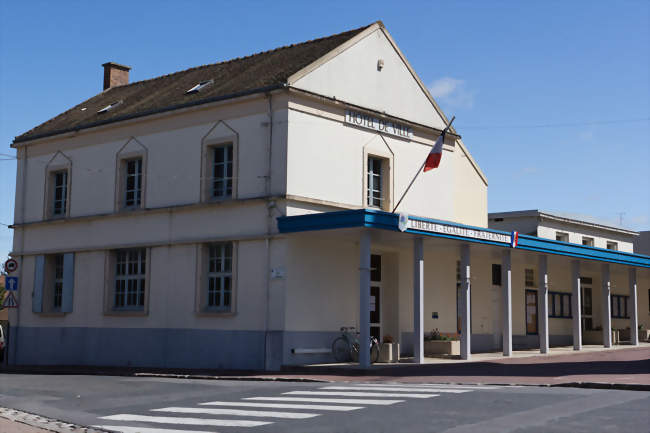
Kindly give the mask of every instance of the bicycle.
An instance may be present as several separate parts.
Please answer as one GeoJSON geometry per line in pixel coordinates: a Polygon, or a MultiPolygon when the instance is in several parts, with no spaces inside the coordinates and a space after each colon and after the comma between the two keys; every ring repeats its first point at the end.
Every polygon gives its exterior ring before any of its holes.
{"type": "MultiPolygon", "coordinates": [[[[358,362],[359,358],[359,351],[360,347],[358,337],[360,332],[355,332],[355,327],[341,327],[339,331],[343,334],[335,339],[332,345],[332,352],[337,362],[347,362],[349,361],[358,362]]],[[[370,355],[370,362],[373,363],[377,362],[379,355],[379,344],[377,338],[371,336],[369,341],[370,355]]]]}

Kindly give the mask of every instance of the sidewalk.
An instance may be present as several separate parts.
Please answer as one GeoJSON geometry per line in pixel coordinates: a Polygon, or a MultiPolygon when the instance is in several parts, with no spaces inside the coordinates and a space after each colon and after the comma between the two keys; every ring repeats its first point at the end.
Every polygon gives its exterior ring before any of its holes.
{"type": "Polygon", "coordinates": [[[607,350],[599,346],[588,347],[577,353],[570,348],[557,348],[545,355],[529,351],[517,351],[508,359],[497,353],[481,354],[474,354],[470,360],[427,358],[425,364],[419,365],[405,363],[384,365],[380,364],[374,365],[369,370],[361,370],[355,365],[315,365],[290,368],[292,373],[303,373],[303,377],[332,381],[350,380],[351,377],[363,376],[363,381],[436,382],[443,383],[540,385],[555,386],[573,384],[598,384],[604,387],[615,386],[622,389],[650,389],[650,344],[642,343],[639,347],[621,346],[607,350]]]}
{"type": "Polygon", "coordinates": [[[5,407],[0,407],[0,433],[95,433],[103,433],[102,430],[81,426],[60,421],[35,414],[5,407]]]}
{"type": "Polygon", "coordinates": [[[47,433],[48,431],[15,421],[11,421],[0,416],[0,432],[7,433],[47,433]]]}
{"type": "Polygon", "coordinates": [[[288,366],[279,372],[165,369],[157,368],[139,368],[66,366],[62,367],[22,366],[0,369],[0,373],[132,376],[225,380],[321,381],[334,382],[350,381],[451,383],[468,384],[497,384],[594,387],[650,390],[650,343],[642,343],[638,346],[617,346],[607,350],[599,346],[588,346],[578,353],[571,348],[553,348],[550,354],[542,355],[535,351],[515,351],[512,357],[506,358],[499,353],[473,354],[471,360],[428,358],[423,365],[410,364],[407,360],[398,364],[374,364],[368,369],[361,369],[357,364],[339,364],[288,366]]]}

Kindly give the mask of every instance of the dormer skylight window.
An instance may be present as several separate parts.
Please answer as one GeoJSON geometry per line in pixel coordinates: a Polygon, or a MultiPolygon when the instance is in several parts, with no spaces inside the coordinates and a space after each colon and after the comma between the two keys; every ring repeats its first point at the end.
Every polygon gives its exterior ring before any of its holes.
{"type": "Polygon", "coordinates": [[[209,80],[205,81],[204,81],[197,84],[193,87],[185,92],[187,93],[185,94],[189,94],[198,92],[209,86],[214,83],[212,79],[209,80]]]}
{"type": "Polygon", "coordinates": [[[99,110],[97,113],[100,114],[107,112],[111,110],[122,103],[124,101],[120,100],[118,101],[113,103],[99,110]]]}

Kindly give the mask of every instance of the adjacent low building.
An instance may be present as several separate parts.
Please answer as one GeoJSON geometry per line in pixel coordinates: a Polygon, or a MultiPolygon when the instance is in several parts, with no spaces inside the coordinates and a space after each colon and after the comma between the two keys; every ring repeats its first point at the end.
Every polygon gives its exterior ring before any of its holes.
{"type": "MultiPolygon", "coordinates": [[[[514,346],[539,347],[544,353],[552,343],[582,346],[584,283],[607,297],[625,293],[628,317],[613,316],[604,306],[592,314],[592,327],[650,325],[645,297],[649,281],[650,258],[628,251],[573,244],[488,227],[487,178],[454,128],[445,136],[441,166],[419,177],[397,209],[396,205],[448,121],[383,24],[378,22],[360,29],[227,61],[129,84],[129,66],[104,63],[104,91],[14,139],[18,157],[13,256],[19,261],[19,308],[11,311],[10,363],[17,364],[54,364],[259,369],[333,360],[329,349],[343,326],[356,326],[365,342],[372,335],[400,342],[402,353],[422,362],[424,333],[435,329],[461,338],[461,356],[467,360],[473,351],[502,350],[508,356],[514,346]]],[[[360,363],[368,364],[368,346],[361,344],[360,363]]],[[[602,345],[611,345],[604,331],[602,345]]]]}

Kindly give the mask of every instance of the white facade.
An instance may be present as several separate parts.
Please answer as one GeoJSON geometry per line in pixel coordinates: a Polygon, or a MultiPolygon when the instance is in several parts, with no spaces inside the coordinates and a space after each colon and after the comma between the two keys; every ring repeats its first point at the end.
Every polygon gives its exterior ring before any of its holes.
{"type": "MultiPolygon", "coordinates": [[[[381,210],[390,213],[447,122],[382,25],[375,24],[288,79],[286,88],[98,126],[15,144],[18,156],[14,249],[12,255],[20,260],[20,308],[11,312],[12,336],[9,362],[20,364],[71,364],[254,369],[331,359],[331,355],[294,355],[291,349],[329,347],[341,326],[365,327],[360,317],[359,268],[360,228],[281,234],[276,218],[367,208],[369,158],[380,158],[383,169],[381,210]],[[223,199],[211,199],[213,151],[226,144],[232,147],[232,195],[223,199]],[[127,277],[139,281],[132,298],[117,296],[121,251],[139,251],[143,274],[127,277]],[[409,128],[406,138],[345,122],[349,109],[409,128]],[[127,164],[133,160],[141,160],[141,203],[125,208],[127,164]],[[63,215],[51,215],[57,172],[66,171],[67,204],[63,215]],[[223,269],[212,270],[213,246],[232,248],[223,269]],[[209,302],[211,278],[228,279],[228,291],[220,288],[217,308],[209,302]],[[54,265],[58,255],[63,255],[60,278],[54,265]],[[117,305],[119,298],[134,308],[117,305]]],[[[487,229],[487,180],[459,137],[449,134],[440,167],[419,177],[397,211],[487,229]]],[[[411,236],[394,231],[372,231],[372,254],[382,256],[380,291],[380,336],[390,335],[401,342],[404,354],[414,349],[413,248],[411,236]]],[[[424,241],[423,328],[455,335],[462,312],[457,305],[457,266],[462,242],[443,238],[424,241]]],[[[493,245],[472,245],[471,333],[473,350],[500,349],[503,331],[502,286],[492,285],[492,264],[502,264],[502,249],[493,245]]],[[[512,325],[515,345],[530,346],[532,337],[526,334],[524,311],[524,269],[537,269],[537,255],[513,250],[512,325]]],[[[572,291],[566,257],[549,259],[554,290],[572,291]]],[[[571,320],[553,318],[549,324],[551,342],[571,343],[571,320]]],[[[612,268],[613,292],[629,290],[627,266],[612,268]]],[[[582,276],[593,274],[594,291],[599,284],[600,266],[586,262],[582,276]]],[[[650,325],[649,313],[641,308],[638,321],[650,325]]],[[[637,278],[647,286],[648,270],[640,268],[637,278]]],[[[645,290],[639,290],[639,305],[647,305],[645,290]]]]}
{"type": "Polygon", "coordinates": [[[488,218],[488,223],[491,228],[506,230],[516,230],[522,233],[549,239],[606,249],[613,249],[630,253],[634,252],[634,245],[640,233],[625,229],[563,216],[559,214],[542,211],[532,210],[530,211],[520,211],[489,213],[488,218]]]}

